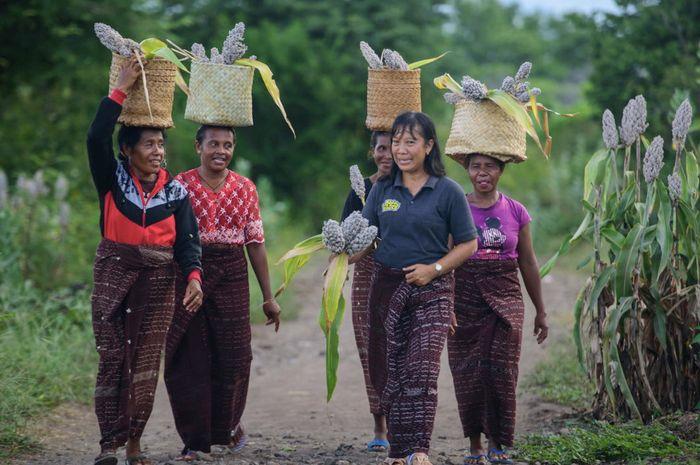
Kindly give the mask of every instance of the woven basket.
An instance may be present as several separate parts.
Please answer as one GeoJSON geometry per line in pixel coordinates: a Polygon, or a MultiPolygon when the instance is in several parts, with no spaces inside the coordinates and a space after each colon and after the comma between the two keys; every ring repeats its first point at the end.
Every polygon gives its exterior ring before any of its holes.
{"type": "Polygon", "coordinates": [[[421,112],[420,69],[406,71],[389,69],[369,69],[367,87],[367,110],[366,127],[371,130],[382,131],[390,131],[396,117],[403,112],[412,111],[421,112]]]}
{"type": "MultiPolygon", "coordinates": [[[[140,126],[164,128],[173,127],[172,111],[175,83],[177,69],[176,65],[162,58],[149,59],[145,67],[145,71],[151,111],[154,118],[150,116],[144,92],[142,77],[139,77],[129,91],[126,99],[123,104],[122,109],[118,122],[129,126],[140,126]]],[[[110,70],[110,93],[115,86],[122,66],[131,59],[117,54],[113,54],[110,70]]]]}
{"type": "Polygon", "coordinates": [[[252,88],[254,73],[254,68],[243,66],[193,62],[191,68],[191,76],[189,84],[190,92],[187,102],[185,114],[186,119],[202,124],[240,127],[253,125],[252,104],[252,88]]]}
{"type": "Polygon", "coordinates": [[[518,163],[526,160],[526,131],[516,120],[507,114],[493,101],[486,99],[478,102],[472,101],[461,101],[456,104],[450,133],[446,144],[445,153],[459,163],[464,165],[466,158],[471,154],[477,154],[487,155],[505,162],[511,162],[518,163]]]}

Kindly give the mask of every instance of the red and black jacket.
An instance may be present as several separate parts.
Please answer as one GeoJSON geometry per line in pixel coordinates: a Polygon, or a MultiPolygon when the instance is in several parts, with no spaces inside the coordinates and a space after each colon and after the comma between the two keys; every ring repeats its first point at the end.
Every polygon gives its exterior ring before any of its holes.
{"type": "Polygon", "coordinates": [[[154,245],[174,247],[174,257],[184,275],[190,279],[201,279],[201,250],[196,219],[192,210],[187,190],[164,169],[160,169],[155,186],[149,194],[145,195],[138,179],[125,161],[116,161],[114,154],[112,137],[122,106],[117,100],[107,96],[101,101],[94,119],[88,131],[87,140],[88,155],[91,173],[98,192],[100,204],[100,226],[103,237],[115,242],[133,245],[154,245]]]}

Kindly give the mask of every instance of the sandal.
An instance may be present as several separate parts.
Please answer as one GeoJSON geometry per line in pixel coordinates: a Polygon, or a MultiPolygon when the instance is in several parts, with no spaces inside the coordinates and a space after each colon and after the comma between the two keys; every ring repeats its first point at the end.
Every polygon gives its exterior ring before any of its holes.
{"type": "Polygon", "coordinates": [[[248,439],[247,435],[243,434],[240,438],[236,444],[231,444],[227,446],[228,451],[234,453],[236,453],[240,451],[247,445],[248,439]]]}
{"type": "Polygon", "coordinates": [[[127,465],[153,465],[153,462],[149,459],[143,454],[133,456],[129,457],[126,458],[125,463],[127,465]]]}
{"type": "Polygon", "coordinates": [[[116,454],[113,450],[108,452],[104,452],[97,456],[94,461],[94,465],[118,465],[118,460],[116,454]]]}
{"type": "Polygon", "coordinates": [[[415,458],[416,453],[414,453],[409,455],[406,459],[406,464],[409,465],[432,465],[427,455],[423,455],[416,457],[415,458]],[[415,464],[414,461],[414,457],[415,459],[415,464]]]}
{"type": "Polygon", "coordinates": [[[489,450],[488,455],[488,459],[491,464],[508,465],[512,465],[514,462],[505,451],[493,448],[489,450]]]}
{"type": "Polygon", "coordinates": [[[385,439],[379,439],[375,438],[367,444],[367,450],[370,452],[375,452],[379,453],[388,451],[389,446],[389,442],[385,439]]]}
{"type": "Polygon", "coordinates": [[[174,460],[177,461],[187,462],[202,461],[213,461],[213,458],[208,454],[203,452],[187,449],[182,452],[182,454],[174,460]]]}
{"type": "Polygon", "coordinates": [[[476,455],[472,455],[466,456],[465,454],[464,461],[464,465],[487,465],[490,463],[488,458],[483,454],[480,454],[476,455]]]}

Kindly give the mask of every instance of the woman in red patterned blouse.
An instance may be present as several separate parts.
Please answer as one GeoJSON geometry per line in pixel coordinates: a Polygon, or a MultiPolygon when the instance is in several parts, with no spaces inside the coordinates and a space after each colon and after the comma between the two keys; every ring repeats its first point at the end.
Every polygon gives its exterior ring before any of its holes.
{"type": "Polygon", "coordinates": [[[234,128],[204,125],[197,131],[195,148],[201,159],[200,167],[179,174],[176,178],[187,189],[199,229],[202,251],[204,301],[200,310],[194,313],[178,305],[169,333],[166,348],[165,378],[177,429],[184,443],[181,460],[192,461],[209,452],[211,444],[224,445],[236,450],[244,446],[246,440],[240,421],[245,406],[252,355],[249,313],[249,297],[246,249],[264,298],[263,310],[268,320],[278,331],[280,308],[272,294],[256,187],[252,181],[228,169],[235,146],[234,128]]]}

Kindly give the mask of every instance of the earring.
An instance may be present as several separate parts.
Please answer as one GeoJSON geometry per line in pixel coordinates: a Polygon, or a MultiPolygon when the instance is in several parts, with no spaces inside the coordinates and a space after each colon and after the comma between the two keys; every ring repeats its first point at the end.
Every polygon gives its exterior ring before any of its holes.
{"type": "Polygon", "coordinates": [[[167,160],[164,156],[162,163],[161,162],[161,167],[165,169],[166,167],[167,169],[167,160]]]}

